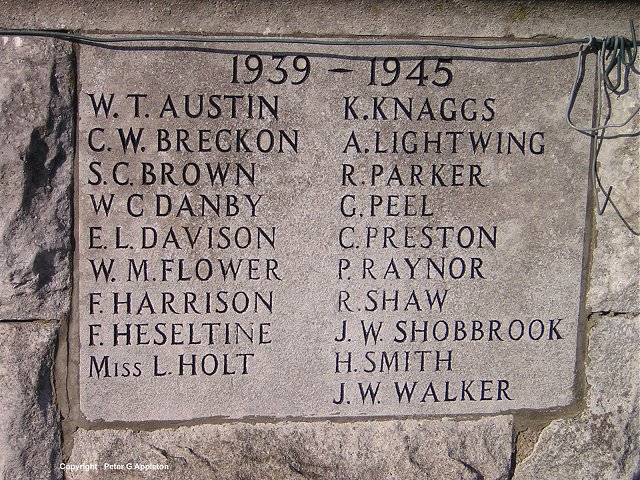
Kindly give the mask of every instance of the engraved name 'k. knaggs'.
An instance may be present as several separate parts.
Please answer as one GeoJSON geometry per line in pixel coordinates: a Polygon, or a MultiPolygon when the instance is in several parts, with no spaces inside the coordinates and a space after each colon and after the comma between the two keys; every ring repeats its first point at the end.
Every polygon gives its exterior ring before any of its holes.
{"type": "MultiPolygon", "coordinates": [[[[473,59],[451,48],[401,47],[315,47],[301,53],[217,53],[201,50],[110,50],[80,47],[79,117],[77,329],[80,408],[88,421],[184,420],[209,417],[254,418],[478,414],[565,406],[573,402],[586,198],[588,138],[566,128],[563,113],[572,80],[573,60],[559,56],[551,69],[509,58],[473,59]]],[[[278,47],[295,52],[295,45],[278,47]]]]}

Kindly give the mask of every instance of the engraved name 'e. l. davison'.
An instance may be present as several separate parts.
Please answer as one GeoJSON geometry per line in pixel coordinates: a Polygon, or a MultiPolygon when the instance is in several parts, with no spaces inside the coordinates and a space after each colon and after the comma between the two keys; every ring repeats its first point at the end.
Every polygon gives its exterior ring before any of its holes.
{"type": "MultiPolygon", "coordinates": [[[[82,45],[80,53],[77,279],[77,318],[74,339],[79,346],[78,367],[80,409],[88,421],[177,421],[201,418],[238,418],[431,416],[558,408],[572,403],[577,350],[587,183],[588,138],[566,128],[563,110],[573,78],[573,60],[560,55],[551,60],[555,68],[538,69],[535,61],[514,64],[509,52],[495,54],[504,58],[473,61],[453,49],[411,46],[327,47],[286,54],[251,53],[235,44],[221,53],[198,50],[108,50],[82,45]]],[[[590,105],[576,105],[574,115],[589,118],[590,105]]]]}

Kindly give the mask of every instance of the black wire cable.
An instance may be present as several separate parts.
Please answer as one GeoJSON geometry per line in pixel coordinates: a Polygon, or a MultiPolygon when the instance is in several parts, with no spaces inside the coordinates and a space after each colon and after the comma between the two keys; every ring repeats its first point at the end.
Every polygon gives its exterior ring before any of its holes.
{"type": "Polygon", "coordinates": [[[542,42],[513,43],[505,44],[483,44],[448,42],[433,40],[414,40],[410,39],[386,40],[351,40],[329,39],[314,39],[279,37],[221,37],[177,36],[133,36],[99,37],[52,31],[14,29],[16,30],[0,30],[0,35],[13,36],[28,36],[53,38],[72,42],[97,44],[167,42],[192,43],[211,43],[218,44],[222,43],[255,44],[292,44],[314,46],[426,46],[481,50],[500,50],[554,47],[567,45],[584,44],[590,41],[591,37],[580,39],[570,39],[542,42]]]}

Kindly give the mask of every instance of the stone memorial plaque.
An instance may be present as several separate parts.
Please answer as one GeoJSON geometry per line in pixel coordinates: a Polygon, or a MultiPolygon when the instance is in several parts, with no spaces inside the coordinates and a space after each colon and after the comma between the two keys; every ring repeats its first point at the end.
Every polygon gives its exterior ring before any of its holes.
{"type": "MultiPolygon", "coordinates": [[[[420,416],[493,413],[566,406],[574,400],[590,139],[568,128],[564,116],[575,71],[575,47],[486,54],[453,49],[411,46],[343,47],[259,44],[108,49],[80,47],[77,194],[77,327],[80,409],[88,421],[179,421],[206,417],[237,418],[420,416]]],[[[590,122],[590,102],[584,97],[573,114],[585,124],[590,122]]]]}

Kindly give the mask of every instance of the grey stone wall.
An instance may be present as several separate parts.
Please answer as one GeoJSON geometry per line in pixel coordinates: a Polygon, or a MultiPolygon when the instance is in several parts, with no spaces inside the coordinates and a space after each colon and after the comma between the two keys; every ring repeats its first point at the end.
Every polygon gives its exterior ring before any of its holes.
{"type": "Polygon", "coordinates": [[[49,40],[2,38],[0,44],[0,283],[0,472],[4,479],[63,478],[58,466],[62,458],[60,414],[56,398],[65,388],[53,385],[53,366],[61,324],[67,322],[71,304],[72,212],[72,187],[74,120],[73,96],[74,78],[70,45],[49,40]]]}
{"type": "MultiPolygon", "coordinates": [[[[577,373],[585,396],[574,409],[557,414],[491,416],[468,419],[200,424],[177,426],[126,425],[116,428],[95,428],[74,423],[73,406],[66,403],[66,330],[72,310],[72,248],[75,64],[71,44],[51,40],[0,36],[0,310],[0,475],[6,479],[85,478],[242,478],[385,479],[389,478],[542,479],[635,479],[640,476],[639,415],[640,341],[639,242],[609,205],[603,216],[595,216],[584,279],[586,290],[584,313],[588,320],[584,343],[585,361],[577,373]],[[169,472],[62,472],[59,463],[128,462],[169,464],[169,472]]],[[[627,34],[629,18],[640,20],[640,8],[632,3],[568,2],[543,3],[517,2],[329,2],[140,2],[124,5],[91,1],[31,2],[4,1],[0,14],[1,28],[69,29],[81,32],[174,32],[307,35],[421,35],[526,38],[540,36],[581,37],[587,34],[627,34]]],[[[640,231],[640,144],[637,136],[629,135],[606,141],[599,155],[603,182],[612,185],[615,205],[632,228],[640,231]]],[[[629,93],[615,103],[617,111],[629,113],[640,104],[637,74],[629,93]]],[[[639,120],[624,131],[638,132],[639,120]]]]}

